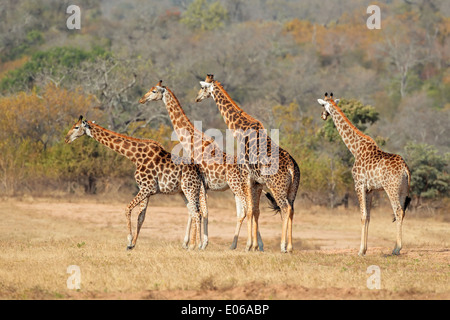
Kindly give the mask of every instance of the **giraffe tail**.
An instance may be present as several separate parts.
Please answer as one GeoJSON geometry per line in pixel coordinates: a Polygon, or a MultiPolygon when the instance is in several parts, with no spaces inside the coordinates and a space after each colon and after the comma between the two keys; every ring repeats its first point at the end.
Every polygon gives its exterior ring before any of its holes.
{"type": "MultiPolygon", "coordinates": [[[[410,190],[411,175],[408,167],[406,167],[406,174],[408,181],[407,179],[408,189],[408,194],[405,198],[405,200],[402,206],[403,214],[405,214],[406,210],[411,202],[412,198],[409,196],[410,190]]],[[[395,214],[392,221],[395,222],[396,220],[395,214]]]]}
{"type": "MultiPolygon", "coordinates": [[[[408,180],[407,182],[408,184],[408,195],[410,192],[411,174],[409,169],[406,165],[406,172],[408,180]]],[[[405,212],[412,199],[408,196],[406,196],[404,205],[403,206],[403,211],[405,212]]]]}
{"type": "Polygon", "coordinates": [[[403,211],[407,211],[406,210],[412,199],[408,196],[407,196],[405,200],[404,206],[403,207],[403,211]]]}
{"type": "Polygon", "coordinates": [[[280,213],[281,215],[281,209],[276,202],[276,201],[272,194],[269,192],[264,191],[265,195],[269,201],[269,205],[270,209],[271,209],[276,212],[274,213],[276,214],[280,213]]]}

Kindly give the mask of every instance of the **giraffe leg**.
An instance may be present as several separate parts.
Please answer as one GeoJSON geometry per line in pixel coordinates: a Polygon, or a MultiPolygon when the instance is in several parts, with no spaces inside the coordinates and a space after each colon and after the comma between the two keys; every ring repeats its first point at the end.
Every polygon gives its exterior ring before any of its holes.
{"type": "Polygon", "coordinates": [[[188,249],[190,240],[190,233],[192,226],[192,219],[191,215],[189,215],[186,229],[185,235],[182,246],[184,249],[188,249]]]}
{"type": "Polygon", "coordinates": [[[288,235],[289,223],[292,227],[292,221],[293,209],[290,204],[286,203],[280,206],[281,210],[282,220],[282,226],[281,245],[280,243],[281,251],[282,253],[291,252],[292,250],[292,237],[290,233],[288,237],[288,235]],[[289,243],[288,244],[286,238],[288,238],[289,243]]]}
{"type": "MultiPolygon", "coordinates": [[[[194,249],[196,245],[196,242],[201,243],[201,220],[200,197],[201,189],[203,184],[198,178],[197,173],[193,174],[184,176],[181,182],[181,188],[187,203],[187,207],[189,216],[188,221],[187,232],[190,231],[190,238],[193,240],[189,242],[189,249],[194,249]],[[194,223],[192,226],[192,221],[194,223]]],[[[187,245],[187,242],[184,243],[187,245]]]]}
{"type": "Polygon", "coordinates": [[[395,247],[392,253],[394,255],[399,255],[402,247],[402,228],[403,220],[405,215],[404,206],[408,190],[407,183],[405,184],[401,184],[399,187],[391,189],[385,189],[389,197],[394,214],[394,219],[396,223],[397,230],[396,243],[395,247]]]}
{"type": "Polygon", "coordinates": [[[397,230],[397,234],[396,245],[392,253],[394,255],[399,255],[402,248],[402,232],[403,214],[403,210],[400,208],[398,208],[396,216],[397,214],[398,218],[396,218],[397,230]]]}
{"type": "Polygon", "coordinates": [[[259,231],[259,227],[258,222],[260,213],[260,209],[259,209],[261,193],[263,188],[263,186],[258,184],[259,185],[255,185],[255,189],[253,193],[252,192],[252,197],[254,197],[252,203],[252,220],[253,218],[252,227],[252,248],[251,246],[252,251],[256,251],[258,249],[263,252],[263,245],[259,231]]]}
{"type": "Polygon", "coordinates": [[[288,195],[288,200],[291,207],[291,210],[288,222],[288,241],[287,250],[288,252],[292,252],[293,248],[292,240],[293,228],[294,206],[295,199],[298,191],[300,180],[300,172],[298,168],[294,167],[292,179],[292,182],[289,188],[288,195]]]}
{"type": "Polygon", "coordinates": [[[183,247],[191,250],[195,249],[197,243],[201,246],[201,213],[197,205],[191,202],[190,201],[187,205],[189,215],[188,222],[188,226],[187,226],[185,239],[183,243],[183,247]]]}
{"type": "Polygon", "coordinates": [[[290,204],[289,217],[288,216],[287,235],[288,240],[287,247],[287,252],[291,252],[293,251],[292,236],[292,230],[294,211],[293,204],[290,204]]]}
{"type": "Polygon", "coordinates": [[[370,220],[370,207],[368,210],[368,202],[371,202],[372,194],[367,194],[363,187],[356,190],[360,206],[361,220],[361,242],[360,249],[358,255],[360,256],[364,256],[367,250],[368,229],[370,220]]]}
{"type": "Polygon", "coordinates": [[[253,226],[255,221],[254,220],[253,213],[254,215],[255,209],[256,190],[254,187],[254,183],[249,181],[248,185],[247,200],[248,209],[247,212],[247,237],[246,250],[248,251],[252,249],[253,237],[253,226]]]}
{"type": "Polygon", "coordinates": [[[137,239],[141,228],[145,219],[146,209],[147,211],[149,197],[146,197],[140,204],[140,210],[137,221],[136,232],[133,238],[132,243],[132,247],[134,248],[136,244],[137,239]]]}
{"type": "Polygon", "coordinates": [[[200,206],[201,216],[203,223],[203,241],[200,243],[199,241],[199,249],[203,250],[207,247],[208,243],[208,217],[207,198],[206,191],[203,185],[202,186],[200,192],[200,198],[199,196],[200,206]]]}
{"type": "Polygon", "coordinates": [[[245,197],[240,198],[242,197],[235,195],[236,209],[237,219],[235,231],[232,243],[230,247],[231,251],[232,250],[236,249],[239,235],[242,224],[246,216],[247,206],[245,197]]]}
{"type": "Polygon", "coordinates": [[[294,211],[293,212],[293,207],[288,199],[288,188],[282,188],[278,185],[274,184],[275,182],[271,184],[266,183],[266,184],[280,209],[281,216],[282,220],[282,228],[280,248],[282,253],[291,252],[292,250],[292,223],[294,211]]]}
{"type": "Polygon", "coordinates": [[[135,197],[128,205],[125,211],[125,213],[127,221],[127,227],[129,231],[128,238],[127,236],[128,241],[127,250],[130,250],[134,248],[133,239],[134,239],[132,234],[131,223],[131,215],[133,208],[145,199],[150,196],[150,192],[146,189],[141,189],[135,197]]]}
{"type": "MultiPolygon", "coordinates": [[[[190,214],[189,214],[184,238],[183,241],[182,247],[185,249],[188,249],[188,247],[190,240],[190,233],[192,225],[192,218],[190,214]]],[[[184,193],[182,193],[180,194],[184,201],[187,206],[188,202],[188,201],[184,193]]]]}

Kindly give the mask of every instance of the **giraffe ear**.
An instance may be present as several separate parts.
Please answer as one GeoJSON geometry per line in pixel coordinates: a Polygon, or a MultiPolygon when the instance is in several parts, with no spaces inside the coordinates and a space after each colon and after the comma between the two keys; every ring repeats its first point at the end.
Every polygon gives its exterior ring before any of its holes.
{"type": "Polygon", "coordinates": [[[206,82],[204,81],[200,81],[200,85],[203,87],[207,87],[211,86],[211,83],[206,82]]]}
{"type": "Polygon", "coordinates": [[[322,99],[317,99],[318,103],[323,106],[327,103],[322,99]]]}
{"type": "Polygon", "coordinates": [[[339,103],[340,99],[335,99],[334,101],[337,105],[339,103]]]}

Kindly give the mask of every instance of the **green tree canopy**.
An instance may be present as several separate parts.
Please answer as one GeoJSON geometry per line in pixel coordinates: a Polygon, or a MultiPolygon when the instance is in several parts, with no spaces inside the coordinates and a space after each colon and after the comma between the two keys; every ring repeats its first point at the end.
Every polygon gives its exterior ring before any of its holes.
{"type": "Polygon", "coordinates": [[[33,86],[35,78],[38,73],[47,71],[55,75],[62,68],[71,69],[81,65],[82,61],[93,61],[98,57],[106,58],[112,54],[101,47],[95,47],[90,51],[86,51],[81,49],[70,47],[55,47],[45,51],[39,51],[33,54],[30,60],[21,67],[10,72],[3,78],[1,79],[0,86],[0,92],[11,91],[16,92],[33,86]]]}
{"type": "Polygon", "coordinates": [[[212,2],[205,0],[196,0],[191,3],[182,17],[181,22],[186,25],[191,29],[209,30],[213,30],[222,27],[228,19],[228,13],[226,9],[221,5],[219,1],[212,2]]]}
{"type": "Polygon", "coordinates": [[[419,144],[410,142],[405,146],[406,156],[406,160],[411,171],[411,190],[413,194],[420,198],[433,199],[442,196],[448,196],[450,193],[450,175],[448,171],[449,167],[450,153],[442,155],[439,154],[434,146],[426,144],[419,144]]]}
{"type": "MultiPolygon", "coordinates": [[[[341,99],[339,105],[339,106],[350,121],[352,123],[360,130],[363,132],[367,129],[368,125],[371,125],[376,122],[379,118],[379,114],[377,110],[373,107],[369,105],[365,105],[359,101],[354,99],[341,99]]],[[[322,132],[327,139],[331,142],[335,141],[340,139],[340,135],[336,129],[333,121],[326,121],[326,122],[322,130],[322,132]]]]}

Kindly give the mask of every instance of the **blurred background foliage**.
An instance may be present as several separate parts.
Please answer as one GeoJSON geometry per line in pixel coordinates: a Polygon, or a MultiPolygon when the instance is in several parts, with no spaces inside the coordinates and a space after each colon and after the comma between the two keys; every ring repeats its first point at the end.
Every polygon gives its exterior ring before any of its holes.
{"type": "Polygon", "coordinates": [[[390,0],[375,2],[381,9],[381,30],[369,30],[366,26],[368,5],[355,0],[296,1],[292,0],[126,0],[78,0],[81,11],[81,30],[68,30],[66,26],[68,1],[50,0],[7,0],[0,3],[0,193],[6,195],[61,193],[135,192],[132,165],[115,153],[86,137],[66,146],[62,138],[80,114],[107,128],[125,134],[158,140],[169,150],[176,144],[171,139],[172,127],[162,102],[139,105],[139,98],[160,79],[175,92],[191,121],[202,121],[203,128],[227,129],[213,102],[194,103],[199,81],[208,73],[214,73],[234,100],[269,129],[280,128],[280,145],[291,153],[300,165],[302,178],[299,196],[316,204],[334,207],[350,200],[356,203],[350,171],[353,159],[338,135],[330,118],[325,123],[320,119],[321,109],[316,101],[327,91],[342,99],[339,105],[358,128],[375,139],[384,150],[402,155],[412,171],[413,206],[430,203],[438,207],[449,196],[450,108],[450,8],[446,0],[390,0]]]}

